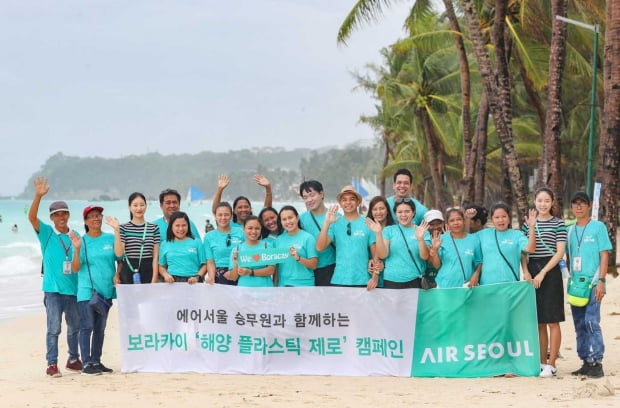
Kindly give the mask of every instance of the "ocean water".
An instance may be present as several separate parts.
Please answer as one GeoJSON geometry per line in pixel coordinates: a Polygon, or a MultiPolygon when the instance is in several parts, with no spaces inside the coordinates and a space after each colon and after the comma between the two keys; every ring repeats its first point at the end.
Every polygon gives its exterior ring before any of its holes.
{"type": "MultiPolygon", "coordinates": [[[[2,219],[0,226],[0,278],[3,283],[3,295],[0,299],[0,320],[18,316],[39,313],[44,311],[41,287],[41,252],[39,243],[35,233],[28,220],[28,210],[32,200],[0,200],[0,215],[2,219]]],[[[98,205],[104,208],[104,216],[116,216],[122,224],[130,219],[126,200],[99,202],[77,200],[67,200],[71,214],[69,223],[71,228],[84,234],[82,211],[87,205],[98,205]]],[[[182,202],[181,208],[196,225],[203,239],[205,223],[208,218],[214,226],[215,224],[211,211],[211,200],[207,200],[197,203],[182,202]]],[[[162,216],[158,201],[148,203],[146,219],[152,221],[162,216]]],[[[39,219],[50,224],[49,207],[53,200],[42,200],[39,210],[39,219]]],[[[303,202],[290,203],[301,213],[306,210],[303,202]]],[[[112,229],[104,223],[103,230],[111,233],[112,229]]],[[[260,208],[255,205],[253,209],[254,214],[259,214],[260,208]]],[[[274,207],[278,209],[286,203],[274,203],[274,207]]]]}
{"type": "MultiPolygon", "coordinates": [[[[43,294],[41,290],[41,250],[35,233],[28,220],[27,215],[31,200],[0,200],[0,215],[2,219],[0,226],[0,278],[3,283],[3,295],[0,299],[0,320],[18,316],[39,313],[43,311],[43,294]],[[12,230],[14,225],[18,226],[16,231],[12,230]]],[[[126,201],[94,202],[76,200],[67,202],[71,211],[70,226],[81,234],[84,232],[82,214],[83,207],[93,204],[103,206],[105,215],[116,216],[121,222],[129,221],[129,213],[126,201]]],[[[215,224],[211,212],[211,201],[203,201],[202,203],[182,204],[181,209],[186,212],[203,235],[206,218],[215,224]]],[[[158,202],[149,202],[146,215],[147,220],[154,220],[162,216],[158,202]]],[[[42,221],[51,223],[48,213],[52,200],[43,200],[39,209],[39,217],[42,221]]],[[[104,224],[103,231],[112,232],[111,228],[104,224]]]]}

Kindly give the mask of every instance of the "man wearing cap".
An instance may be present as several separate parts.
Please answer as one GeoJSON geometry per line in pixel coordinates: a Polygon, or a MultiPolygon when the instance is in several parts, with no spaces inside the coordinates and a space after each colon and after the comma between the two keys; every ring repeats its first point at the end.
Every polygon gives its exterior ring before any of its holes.
{"type": "Polygon", "coordinates": [[[397,170],[393,177],[393,185],[394,195],[387,198],[389,204],[389,208],[392,214],[392,216],[396,221],[396,216],[394,209],[395,199],[402,198],[411,198],[416,207],[415,215],[413,221],[414,225],[420,225],[423,219],[424,215],[428,210],[421,202],[412,197],[412,174],[407,168],[402,168],[397,170]]]}
{"type": "MultiPolygon", "coordinates": [[[[169,218],[175,212],[180,211],[180,205],[181,197],[177,190],[171,189],[165,189],[160,193],[159,198],[160,206],[163,216],[152,222],[159,227],[160,235],[160,243],[166,241],[169,218]]],[[[190,229],[194,237],[201,238],[197,228],[194,223],[190,219],[190,229]]]]}
{"type": "MultiPolygon", "coordinates": [[[[316,180],[308,180],[301,183],[299,190],[300,195],[306,205],[307,211],[301,214],[299,218],[302,229],[310,233],[316,238],[318,238],[328,210],[324,202],[324,190],[322,184],[316,180]]],[[[315,276],[315,286],[329,286],[332,278],[335,267],[335,249],[334,245],[330,244],[322,251],[318,253],[318,262],[317,267],[314,272],[315,276]]]]}
{"type": "Polygon", "coordinates": [[[41,246],[43,262],[43,280],[42,287],[47,318],[46,352],[47,366],[46,375],[53,377],[60,377],[61,373],[58,369],[58,337],[61,331],[61,324],[63,312],[67,323],[67,340],[69,357],[66,364],[66,368],[72,371],[80,372],[83,367],[78,353],[78,339],[80,324],[77,303],[77,275],[72,272],[71,264],[73,253],[72,243],[69,235],[71,231],[68,225],[69,215],[69,209],[65,201],[55,201],[50,206],[50,218],[53,225],[46,224],[38,218],[38,211],[42,197],[47,194],[50,188],[45,177],[37,177],[34,182],[35,195],[28,214],[28,218],[36,233],[41,246]]]}
{"type": "Polygon", "coordinates": [[[609,251],[612,247],[605,224],[597,220],[592,220],[590,216],[591,202],[587,193],[581,191],[575,193],[571,199],[571,209],[576,217],[576,223],[569,228],[567,235],[568,242],[567,249],[567,261],[572,275],[576,273],[584,274],[591,280],[592,288],[588,305],[581,307],[571,306],[576,335],[578,355],[583,362],[582,367],[570,374],[575,375],[583,375],[593,378],[599,378],[604,376],[602,365],[604,350],[604,345],[600,322],[600,306],[606,291],[606,279],[608,264],[609,251]]]}
{"type": "Polygon", "coordinates": [[[375,235],[367,226],[363,218],[358,212],[358,208],[362,200],[361,196],[356,191],[353,186],[348,185],[342,188],[341,192],[336,197],[345,215],[337,217],[338,205],[334,205],[329,208],[319,235],[317,239],[316,248],[319,252],[325,250],[331,243],[335,243],[336,251],[335,268],[331,281],[331,285],[338,286],[365,287],[369,290],[376,288],[378,283],[379,277],[378,273],[374,273],[370,277],[368,271],[368,260],[374,255],[375,235]]]}

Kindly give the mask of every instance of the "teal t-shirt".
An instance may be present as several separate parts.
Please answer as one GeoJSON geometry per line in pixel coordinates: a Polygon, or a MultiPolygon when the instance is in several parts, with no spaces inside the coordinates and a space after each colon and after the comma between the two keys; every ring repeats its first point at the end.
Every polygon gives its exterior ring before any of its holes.
{"type": "MultiPolygon", "coordinates": [[[[160,235],[160,244],[167,240],[167,234],[168,224],[163,216],[151,222],[155,224],[159,227],[160,235]]],[[[194,238],[201,240],[200,234],[197,228],[194,223],[190,220],[189,222],[190,230],[194,238]]]]}
{"type": "Polygon", "coordinates": [[[384,280],[395,282],[408,282],[417,278],[420,278],[426,267],[426,262],[421,258],[418,243],[415,234],[415,226],[409,227],[404,227],[401,225],[391,225],[384,228],[382,232],[383,239],[389,241],[389,252],[388,257],[384,260],[385,264],[383,275],[384,280]],[[408,250],[407,246],[411,252],[413,262],[408,250]]]}
{"type": "MultiPolygon", "coordinates": [[[[314,271],[306,267],[291,257],[278,264],[278,286],[314,286],[314,271]]],[[[308,232],[301,230],[298,233],[292,236],[285,231],[276,239],[275,247],[280,248],[289,248],[293,246],[296,248],[299,256],[305,258],[317,258],[318,254],[316,250],[316,239],[308,232]]]]}
{"type": "Polygon", "coordinates": [[[229,233],[220,232],[216,229],[206,234],[204,238],[204,247],[205,255],[207,260],[211,259],[214,260],[216,267],[228,267],[232,249],[244,242],[245,238],[243,232],[240,228],[232,227],[229,233]]]}
{"type": "MultiPolygon", "coordinates": [[[[572,261],[574,257],[581,257],[581,272],[586,273],[590,276],[594,277],[600,265],[600,251],[608,251],[612,249],[612,245],[605,224],[597,220],[590,220],[586,226],[582,226],[574,225],[569,228],[568,235],[568,252],[571,261],[569,267],[572,271],[573,268],[572,261]]],[[[598,276],[592,284],[598,283],[598,276]]]]}
{"type": "Polygon", "coordinates": [[[479,238],[481,247],[483,264],[480,279],[480,285],[495,283],[508,282],[512,282],[520,280],[520,267],[521,255],[528,243],[528,239],[521,231],[510,229],[498,233],[495,228],[489,228],[480,231],[476,234],[479,238]],[[512,271],[498,250],[498,243],[501,251],[506,259],[512,267],[512,271]]]}
{"type": "Polygon", "coordinates": [[[435,280],[439,288],[446,288],[461,287],[464,283],[470,279],[477,266],[482,262],[482,256],[479,237],[475,234],[468,234],[463,238],[452,238],[450,233],[448,232],[441,235],[442,242],[438,252],[439,257],[441,260],[441,266],[439,269],[435,280]]]}
{"type": "MultiPolygon", "coordinates": [[[[320,230],[323,225],[327,212],[321,215],[315,215],[316,223],[314,222],[311,211],[306,211],[300,215],[300,223],[303,230],[308,232],[316,239],[320,233],[320,230]]],[[[334,245],[329,245],[325,250],[318,252],[318,261],[317,268],[321,268],[335,263],[335,250],[334,245]]]]}
{"type": "Polygon", "coordinates": [[[364,217],[360,217],[350,222],[343,216],[329,226],[328,235],[337,248],[336,253],[336,264],[332,278],[331,283],[339,285],[366,285],[370,277],[368,270],[368,261],[370,258],[370,248],[375,242],[375,234],[365,224],[364,217]]]}
{"type": "Polygon", "coordinates": [[[42,291],[76,296],[77,292],[77,274],[73,273],[67,274],[63,274],[63,262],[66,260],[71,261],[73,258],[74,249],[68,234],[58,232],[50,225],[39,220],[39,231],[37,235],[41,247],[43,262],[44,272],[42,284],[42,291]]]}
{"type": "MultiPolygon", "coordinates": [[[[414,203],[416,210],[415,215],[412,221],[412,223],[416,225],[420,225],[424,219],[424,216],[428,210],[424,205],[415,198],[411,197],[414,203]]],[[[394,209],[394,200],[395,200],[394,196],[387,197],[387,200],[389,205],[389,209],[395,222],[398,222],[394,209]]]]}
{"type": "Polygon", "coordinates": [[[116,270],[116,262],[117,258],[114,252],[114,235],[110,233],[103,233],[97,237],[91,237],[85,234],[82,239],[82,245],[80,249],[80,260],[81,266],[78,272],[78,280],[77,301],[87,301],[91,299],[92,295],[92,290],[91,281],[89,275],[89,267],[93,285],[95,290],[107,299],[116,298],[116,293],[113,280],[116,270]]]}
{"type": "Polygon", "coordinates": [[[160,248],[158,264],[166,267],[169,274],[176,276],[189,277],[196,275],[201,267],[206,261],[204,247],[199,238],[188,238],[181,241],[176,240],[172,241],[163,241],[160,248]]]}
{"type": "MultiPolygon", "coordinates": [[[[238,277],[237,286],[242,287],[273,287],[273,280],[272,276],[257,276],[245,275],[238,277]]],[[[263,241],[259,241],[258,245],[251,246],[244,242],[234,247],[234,250],[239,252],[246,251],[256,251],[262,249],[270,248],[270,246],[263,241]]],[[[231,270],[234,267],[232,250],[230,253],[228,266],[231,270]]],[[[267,267],[269,265],[261,265],[251,268],[255,270],[267,267]]]]}

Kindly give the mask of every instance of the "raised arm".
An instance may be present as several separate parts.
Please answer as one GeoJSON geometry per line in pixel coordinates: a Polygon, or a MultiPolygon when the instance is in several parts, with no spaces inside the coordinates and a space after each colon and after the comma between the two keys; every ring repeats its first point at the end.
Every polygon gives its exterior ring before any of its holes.
{"type": "Polygon", "coordinates": [[[123,256],[125,250],[125,246],[120,237],[120,224],[117,218],[108,215],[105,219],[106,224],[113,228],[114,232],[114,248],[115,255],[118,259],[123,256]]]}
{"type": "Polygon", "coordinates": [[[259,185],[264,187],[265,189],[265,198],[263,208],[270,207],[272,206],[272,192],[271,185],[269,181],[265,176],[258,174],[254,176],[254,181],[259,185]]]}
{"type": "MultiPolygon", "coordinates": [[[[425,242],[424,237],[427,230],[428,232],[429,224],[424,220],[420,225],[415,227],[415,234],[419,249],[420,257],[425,261],[429,259],[430,253],[429,249],[425,242]]],[[[441,244],[441,242],[438,243],[441,244]]]]}
{"type": "Polygon", "coordinates": [[[318,252],[325,250],[330,244],[332,242],[328,234],[329,226],[337,220],[337,215],[338,205],[332,205],[327,212],[320,232],[316,242],[316,248],[318,252]]]}
{"type": "Polygon", "coordinates": [[[212,206],[212,212],[215,213],[216,208],[219,204],[221,201],[222,196],[224,189],[228,186],[230,182],[230,178],[228,175],[222,174],[218,176],[218,182],[216,191],[213,199],[212,206]]]}
{"type": "Polygon", "coordinates": [[[28,218],[35,231],[38,233],[40,228],[38,217],[38,212],[41,200],[44,195],[48,193],[50,187],[49,187],[47,179],[43,177],[37,177],[34,182],[34,187],[35,195],[31,204],[28,214],[28,218]]]}
{"type": "Polygon", "coordinates": [[[535,252],[536,248],[536,238],[535,229],[537,214],[537,210],[533,208],[529,210],[529,214],[525,218],[526,223],[527,223],[529,228],[528,237],[528,245],[525,247],[524,252],[531,253],[535,252]]]}
{"type": "Polygon", "coordinates": [[[70,239],[74,249],[74,253],[71,266],[72,266],[72,270],[75,274],[80,270],[81,266],[80,255],[81,242],[82,243],[80,236],[75,233],[72,230],[69,234],[70,239]]]}

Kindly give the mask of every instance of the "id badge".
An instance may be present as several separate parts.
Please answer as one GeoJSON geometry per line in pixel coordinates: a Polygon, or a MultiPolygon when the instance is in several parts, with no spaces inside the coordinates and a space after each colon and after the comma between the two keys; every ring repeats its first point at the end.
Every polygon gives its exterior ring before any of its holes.
{"type": "Polygon", "coordinates": [[[65,260],[67,261],[63,261],[63,274],[71,274],[72,272],[72,265],[71,261],[65,260]]]}
{"type": "Polygon", "coordinates": [[[581,272],[582,265],[581,260],[582,262],[582,258],[580,257],[574,257],[573,260],[572,271],[575,272],[581,272]]]}

